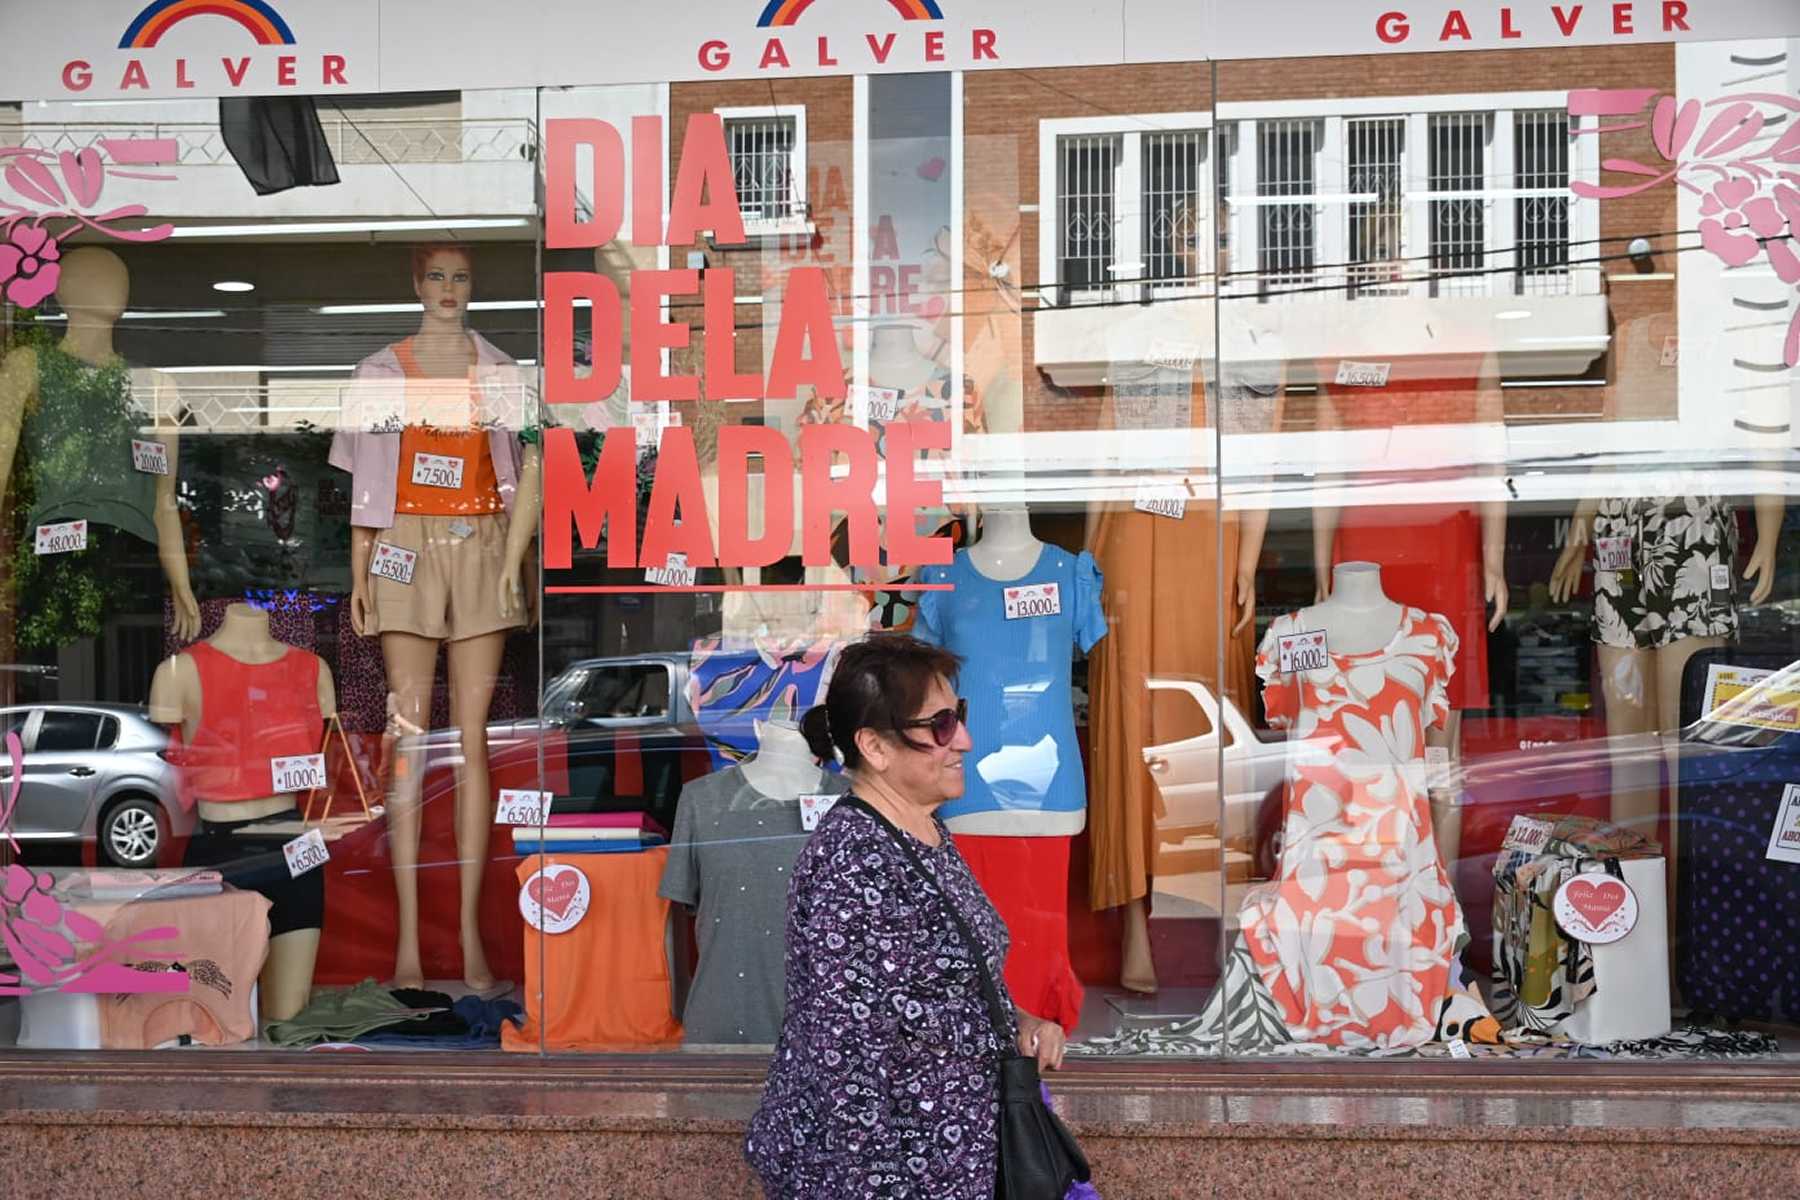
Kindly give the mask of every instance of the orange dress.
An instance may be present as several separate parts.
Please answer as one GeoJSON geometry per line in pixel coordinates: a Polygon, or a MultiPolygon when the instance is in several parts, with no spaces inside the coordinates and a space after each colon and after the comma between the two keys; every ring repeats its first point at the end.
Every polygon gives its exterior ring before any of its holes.
{"type": "Polygon", "coordinates": [[[481,395],[472,374],[467,380],[426,376],[417,364],[410,337],[396,345],[395,352],[405,374],[408,421],[401,434],[399,463],[396,478],[396,512],[434,516],[488,515],[504,511],[487,430],[472,427],[481,395]],[[414,473],[419,454],[435,456],[437,471],[427,470],[416,483],[414,473]],[[455,486],[444,485],[450,477],[442,469],[445,459],[461,464],[460,482],[455,486]]]}

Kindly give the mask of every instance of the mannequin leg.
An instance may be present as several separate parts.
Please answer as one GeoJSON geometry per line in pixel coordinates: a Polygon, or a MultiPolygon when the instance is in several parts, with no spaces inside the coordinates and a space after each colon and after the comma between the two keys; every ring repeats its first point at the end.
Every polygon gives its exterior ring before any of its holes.
{"type": "Polygon", "coordinates": [[[460,932],[465,984],[482,991],[495,983],[482,946],[479,918],[481,884],[488,860],[489,836],[494,818],[493,797],[490,787],[486,727],[494,684],[507,635],[498,632],[449,643],[448,657],[451,720],[460,730],[463,764],[457,780],[455,833],[459,864],[460,900],[460,932]]]}
{"type": "Polygon", "coordinates": [[[300,1012],[309,1001],[315,964],[321,937],[320,929],[300,929],[278,935],[270,941],[267,960],[259,977],[260,1017],[263,1021],[286,1020],[300,1012]]]}
{"type": "MultiPolygon", "coordinates": [[[[423,772],[423,750],[404,750],[412,735],[401,737],[401,758],[395,763],[391,793],[387,801],[388,838],[397,898],[397,933],[394,982],[399,987],[421,987],[424,981],[419,946],[419,916],[417,871],[421,821],[420,807],[423,772]]],[[[420,730],[428,727],[438,644],[434,639],[403,633],[383,633],[381,639],[388,680],[399,718],[420,730]]]]}
{"type": "MultiPolygon", "coordinates": [[[[1435,786],[1430,788],[1430,804],[1433,834],[1442,863],[1454,886],[1456,873],[1455,867],[1460,851],[1461,821],[1460,787],[1453,784],[1449,786],[1435,786]]],[[[1427,746],[1446,749],[1449,754],[1449,762],[1452,768],[1460,763],[1460,732],[1462,710],[1451,709],[1442,728],[1431,728],[1426,735],[1427,746]]],[[[1453,769],[1449,778],[1456,779],[1453,769]]],[[[1428,779],[1431,773],[1428,764],[1428,779]]]]}
{"type": "Polygon", "coordinates": [[[1676,869],[1679,851],[1679,745],[1681,681],[1686,665],[1696,652],[1725,645],[1725,639],[1718,637],[1693,637],[1680,640],[1656,650],[1656,672],[1658,684],[1658,728],[1664,735],[1667,778],[1669,819],[1667,837],[1664,846],[1669,929],[1672,953],[1676,928],[1676,869]]]}
{"type": "Polygon", "coordinates": [[[1148,934],[1148,899],[1140,897],[1123,906],[1124,923],[1121,956],[1120,985],[1127,990],[1152,995],[1159,989],[1148,934]]]}
{"type": "Polygon", "coordinates": [[[1657,721],[1657,675],[1651,651],[1603,646],[1595,647],[1604,696],[1611,769],[1611,821],[1654,836],[1654,827],[1662,808],[1662,763],[1654,757],[1646,757],[1631,736],[1654,731],[1657,721]]]}

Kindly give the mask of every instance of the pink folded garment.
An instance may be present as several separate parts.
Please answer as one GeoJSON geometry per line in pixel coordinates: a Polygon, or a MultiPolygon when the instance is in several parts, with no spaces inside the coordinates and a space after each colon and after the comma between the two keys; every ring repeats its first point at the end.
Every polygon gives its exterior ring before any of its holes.
{"type": "Polygon", "coordinates": [[[666,830],[647,814],[639,812],[586,813],[553,813],[548,818],[547,827],[559,829],[621,829],[633,831],[649,831],[666,834],[666,830]]]}
{"type": "Polygon", "coordinates": [[[512,836],[515,844],[528,840],[537,842],[542,834],[548,834],[554,841],[570,843],[629,841],[657,835],[659,830],[613,827],[588,828],[584,827],[552,826],[542,830],[535,826],[520,825],[512,828],[512,836]]]}

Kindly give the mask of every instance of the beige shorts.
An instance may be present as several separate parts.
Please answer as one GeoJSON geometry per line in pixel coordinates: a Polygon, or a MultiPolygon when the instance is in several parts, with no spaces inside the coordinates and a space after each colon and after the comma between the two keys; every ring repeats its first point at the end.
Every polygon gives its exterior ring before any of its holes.
{"type": "Polygon", "coordinates": [[[371,579],[373,633],[402,632],[439,640],[458,641],[524,625],[524,613],[501,616],[499,593],[508,524],[506,515],[433,516],[398,513],[392,526],[376,535],[377,554],[382,543],[416,553],[410,584],[377,575],[371,579]]]}

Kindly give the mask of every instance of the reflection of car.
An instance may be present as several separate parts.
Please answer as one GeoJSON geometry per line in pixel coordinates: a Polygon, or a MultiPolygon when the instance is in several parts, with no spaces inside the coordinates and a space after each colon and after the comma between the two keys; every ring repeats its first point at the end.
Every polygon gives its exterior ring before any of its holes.
{"type": "Polygon", "coordinates": [[[134,868],[155,865],[171,836],[186,836],[189,824],[178,804],[174,769],[162,755],[169,742],[165,731],[148,720],[144,709],[123,705],[41,704],[0,709],[5,731],[19,734],[24,750],[23,782],[12,824],[13,836],[23,842],[97,842],[100,858],[114,865],[134,868]]]}

